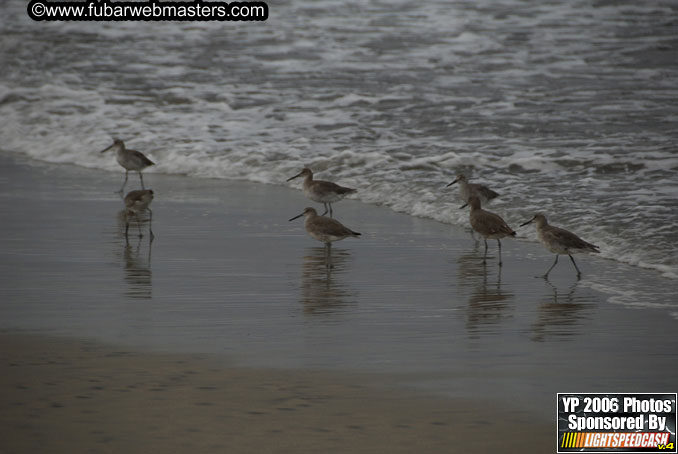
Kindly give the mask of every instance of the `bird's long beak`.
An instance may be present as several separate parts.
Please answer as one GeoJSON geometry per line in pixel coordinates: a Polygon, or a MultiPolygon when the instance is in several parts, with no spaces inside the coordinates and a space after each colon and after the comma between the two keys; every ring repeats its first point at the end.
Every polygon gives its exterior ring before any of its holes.
{"type": "Polygon", "coordinates": [[[526,222],[520,225],[520,227],[522,227],[531,223],[534,221],[535,217],[533,217],[533,218],[526,222]]]}
{"type": "Polygon", "coordinates": [[[460,209],[462,209],[468,206],[468,202],[466,203],[459,208],[460,209]]]}
{"type": "Polygon", "coordinates": [[[101,153],[103,153],[111,149],[115,146],[115,143],[111,145],[100,152],[101,153]]]}
{"type": "Polygon", "coordinates": [[[301,176],[303,172],[301,173],[300,173],[286,180],[288,182],[292,180],[301,176]]]}
{"type": "Polygon", "coordinates": [[[288,220],[291,221],[295,220],[303,216],[305,213],[302,212],[302,213],[288,220]]]}
{"type": "Polygon", "coordinates": [[[456,182],[457,184],[458,179],[455,179],[455,180],[447,185],[445,186],[448,187],[455,184],[456,182]]]}

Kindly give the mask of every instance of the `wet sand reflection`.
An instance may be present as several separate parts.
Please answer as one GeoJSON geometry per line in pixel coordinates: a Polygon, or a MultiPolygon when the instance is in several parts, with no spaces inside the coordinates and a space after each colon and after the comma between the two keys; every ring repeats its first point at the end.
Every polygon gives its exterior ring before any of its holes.
{"type": "Polygon", "coordinates": [[[575,336],[582,328],[582,323],[591,317],[591,311],[593,307],[592,299],[578,291],[578,280],[568,287],[559,290],[554,284],[547,280],[548,288],[553,291],[542,297],[537,309],[536,320],[532,326],[532,340],[539,342],[543,341],[550,337],[575,336]]]}
{"type": "MultiPolygon", "coordinates": [[[[125,238],[121,241],[123,248],[121,257],[124,268],[125,274],[124,278],[127,285],[125,295],[131,298],[142,299],[148,299],[152,298],[152,272],[151,268],[152,248],[153,243],[148,235],[141,237],[130,234],[131,238],[125,236],[124,232],[126,223],[124,209],[117,214],[118,228],[119,239],[125,238]]],[[[133,220],[130,224],[136,224],[137,220],[133,220]]],[[[145,220],[142,218],[141,223],[145,220]]]]}
{"type": "Polygon", "coordinates": [[[350,265],[352,257],[348,249],[332,248],[332,268],[326,267],[326,251],[324,247],[307,248],[307,254],[303,257],[301,277],[301,291],[300,300],[303,305],[305,314],[312,315],[332,314],[337,312],[349,305],[354,304],[355,297],[354,293],[341,278],[350,265]]]}
{"type": "Polygon", "coordinates": [[[466,328],[470,337],[477,337],[485,333],[498,331],[498,326],[505,319],[511,317],[510,311],[513,309],[509,301],[514,298],[513,293],[507,291],[501,281],[501,267],[492,267],[491,275],[487,263],[483,263],[477,242],[472,251],[466,254],[460,255],[457,260],[458,264],[458,283],[461,288],[466,287],[472,289],[467,304],[467,313],[466,328]]]}

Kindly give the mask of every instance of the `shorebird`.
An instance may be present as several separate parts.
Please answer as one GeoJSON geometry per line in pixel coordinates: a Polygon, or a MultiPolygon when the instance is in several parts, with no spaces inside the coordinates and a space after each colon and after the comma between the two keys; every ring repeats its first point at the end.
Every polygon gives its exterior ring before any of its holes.
{"type": "Polygon", "coordinates": [[[138,215],[148,210],[150,216],[149,223],[149,229],[151,241],[154,237],[151,226],[152,222],[152,212],[149,206],[155,196],[153,190],[147,190],[143,189],[130,191],[124,198],[125,210],[125,221],[126,225],[125,230],[125,235],[127,239],[129,224],[129,217],[133,216],[137,219],[137,223],[139,228],[139,237],[143,237],[141,230],[141,222],[138,215]]]}
{"type": "Polygon", "coordinates": [[[462,174],[458,174],[455,180],[446,186],[447,187],[454,185],[455,183],[459,183],[460,187],[460,197],[465,203],[459,208],[463,208],[467,206],[469,197],[474,196],[478,197],[483,204],[484,204],[500,195],[498,193],[481,184],[473,183],[468,183],[466,176],[462,174]]]}
{"type": "Polygon", "coordinates": [[[355,189],[344,187],[328,181],[318,180],[313,180],[313,172],[308,168],[304,168],[300,173],[288,179],[288,182],[296,178],[303,176],[304,180],[303,186],[305,195],[312,200],[324,204],[325,211],[321,216],[327,214],[329,208],[330,217],[332,217],[332,208],[331,204],[342,199],[347,195],[356,192],[355,189]]]}
{"type": "Polygon", "coordinates": [[[330,259],[331,249],[331,242],[342,240],[348,237],[359,237],[361,234],[352,230],[345,226],[335,219],[319,216],[314,208],[307,207],[302,213],[290,219],[292,221],[305,215],[305,228],[308,234],[313,238],[321,242],[325,243],[326,255],[326,266],[331,267],[330,259]]]}
{"type": "Polygon", "coordinates": [[[122,193],[127,182],[128,177],[128,173],[130,170],[139,172],[142,188],[145,190],[141,171],[147,167],[156,164],[143,154],[135,150],[127,149],[123,141],[119,139],[115,139],[112,145],[101,151],[101,153],[111,150],[116,150],[116,161],[126,170],[124,183],[118,192],[122,193]]]}
{"type": "Polygon", "coordinates": [[[533,218],[521,225],[521,227],[529,224],[535,222],[537,230],[538,239],[548,250],[556,255],[554,262],[544,276],[536,276],[547,279],[550,272],[558,262],[558,256],[566,254],[569,256],[577,272],[577,277],[580,278],[581,273],[574,259],[571,254],[581,252],[590,252],[599,253],[599,247],[583,240],[573,233],[564,229],[549,225],[545,216],[540,213],[536,213],[533,218]]]}
{"type": "Polygon", "coordinates": [[[485,255],[483,259],[484,264],[486,260],[487,250],[487,239],[497,239],[499,251],[499,265],[502,266],[501,251],[501,244],[500,239],[507,236],[515,236],[516,232],[511,229],[501,217],[493,213],[481,209],[481,203],[479,197],[471,195],[467,201],[471,208],[470,215],[470,223],[473,229],[484,237],[485,249],[485,255]]]}

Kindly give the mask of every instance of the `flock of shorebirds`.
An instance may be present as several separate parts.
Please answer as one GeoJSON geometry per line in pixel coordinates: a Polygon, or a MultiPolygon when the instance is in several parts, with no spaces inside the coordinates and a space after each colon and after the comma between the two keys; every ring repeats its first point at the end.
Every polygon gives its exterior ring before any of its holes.
{"type": "MultiPolygon", "coordinates": [[[[311,237],[325,244],[327,266],[331,268],[331,243],[350,237],[359,237],[361,234],[345,226],[333,217],[332,204],[357,191],[328,181],[313,180],[313,172],[305,167],[301,172],[287,180],[288,182],[303,176],[303,191],[308,198],[324,205],[325,210],[320,216],[314,208],[308,207],[300,214],[290,219],[290,222],[305,215],[305,229],[311,237]]],[[[472,229],[483,237],[485,246],[484,263],[487,257],[487,239],[497,239],[499,255],[499,266],[502,266],[501,251],[501,238],[517,235],[499,215],[482,209],[483,205],[498,197],[498,193],[483,185],[469,182],[463,174],[459,174],[447,187],[459,183],[459,194],[464,203],[461,207],[471,206],[469,218],[472,229]]],[[[126,148],[122,140],[115,139],[112,145],[101,151],[115,150],[117,162],[125,169],[125,179],[119,193],[123,193],[130,171],[138,172],[143,189],[130,191],[124,198],[126,227],[124,235],[128,234],[130,217],[135,217],[139,225],[139,215],[148,211],[152,221],[152,212],[149,207],[154,195],[152,190],[144,188],[142,170],[155,164],[140,152],[126,148]]],[[[558,262],[558,255],[568,255],[576,269],[578,278],[582,275],[571,254],[583,252],[599,252],[599,247],[585,241],[573,233],[564,229],[549,225],[545,216],[540,212],[519,227],[535,222],[539,241],[551,252],[555,254],[555,261],[542,277],[546,279],[558,262]]],[[[153,233],[149,223],[149,230],[152,241],[153,233]]],[[[142,236],[140,225],[138,235],[142,236]]]]}

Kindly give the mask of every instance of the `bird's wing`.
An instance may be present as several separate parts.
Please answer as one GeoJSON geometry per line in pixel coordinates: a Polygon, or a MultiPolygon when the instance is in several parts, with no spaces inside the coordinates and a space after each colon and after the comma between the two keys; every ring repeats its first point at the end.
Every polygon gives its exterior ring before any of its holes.
{"type": "Polygon", "coordinates": [[[475,189],[478,194],[482,195],[485,199],[490,200],[499,196],[499,194],[486,186],[478,184],[475,189]]]}
{"type": "Polygon", "coordinates": [[[337,237],[344,237],[348,236],[359,235],[359,233],[353,231],[334,219],[325,217],[316,217],[312,222],[316,223],[319,229],[324,234],[337,237]]]}
{"type": "Polygon", "coordinates": [[[134,150],[128,150],[135,158],[139,160],[146,166],[155,165],[155,163],[149,159],[142,153],[138,151],[134,150]]]}
{"type": "Polygon", "coordinates": [[[333,192],[337,194],[350,194],[357,191],[355,189],[344,187],[332,182],[321,180],[314,181],[321,189],[329,192],[333,192]]]}
{"type": "Polygon", "coordinates": [[[549,228],[544,232],[542,234],[546,240],[562,245],[565,249],[578,249],[589,250],[597,253],[598,246],[594,245],[583,240],[575,234],[567,230],[549,225],[549,228]]]}
{"type": "Polygon", "coordinates": [[[509,235],[515,235],[515,233],[501,217],[491,212],[483,211],[483,217],[486,221],[491,230],[491,233],[495,234],[502,233],[509,235]]]}

